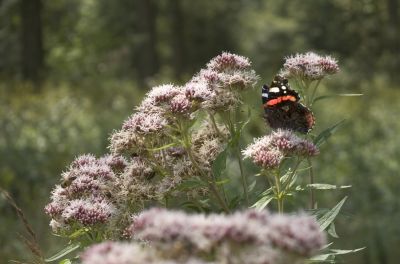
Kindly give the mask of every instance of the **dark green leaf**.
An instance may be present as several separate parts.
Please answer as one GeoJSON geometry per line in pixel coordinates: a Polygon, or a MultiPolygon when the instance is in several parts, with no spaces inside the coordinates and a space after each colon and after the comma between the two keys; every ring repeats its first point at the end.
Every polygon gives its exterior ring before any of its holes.
{"type": "Polygon", "coordinates": [[[188,179],[184,181],[179,185],[179,189],[190,189],[202,187],[207,187],[208,185],[207,183],[199,179],[193,178],[192,179],[188,179]]]}
{"type": "Polygon", "coordinates": [[[214,161],[212,165],[212,171],[214,175],[217,179],[221,176],[223,172],[226,168],[226,161],[228,152],[228,148],[224,148],[226,149],[220,153],[219,154],[214,161]]]}

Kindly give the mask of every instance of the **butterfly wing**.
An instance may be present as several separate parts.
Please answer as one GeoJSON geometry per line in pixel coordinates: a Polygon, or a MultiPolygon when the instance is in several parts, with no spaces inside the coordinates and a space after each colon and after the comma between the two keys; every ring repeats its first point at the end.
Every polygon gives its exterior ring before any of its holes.
{"type": "Polygon", "coordinates": [[[315,124],[315,119],[312,111],[300,103],[299,102],[291,102],[286,102],[277,106],[268,107],[264,107],[265,115],[264,114],[265,119],[269,126],[273,129],[288,129],[302,133],[306,134],[312,129],[315,124]]]}

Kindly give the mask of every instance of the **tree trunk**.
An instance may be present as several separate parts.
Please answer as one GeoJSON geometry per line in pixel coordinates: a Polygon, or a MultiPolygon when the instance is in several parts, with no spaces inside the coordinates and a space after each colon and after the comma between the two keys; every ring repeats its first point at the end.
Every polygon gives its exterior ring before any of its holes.
{"type": "Polygon", "coordinates": [[[21,43],[21,48],[22,52],[21,57],[21,61],[22,75],[24,80],[31,81],[38,84],[42,76],[44,55],[43,49],[41,11],[42,11],[41,0],[21,0],[21,18],[22,22],[21,43]]]}

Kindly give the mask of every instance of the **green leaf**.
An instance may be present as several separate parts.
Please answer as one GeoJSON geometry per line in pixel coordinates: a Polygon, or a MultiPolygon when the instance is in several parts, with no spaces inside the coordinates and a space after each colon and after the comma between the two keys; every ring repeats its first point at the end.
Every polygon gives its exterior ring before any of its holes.
{"type": "Polygon", "coordinates": [[[329,211],[322,216],[322,217],[318,219],[318,223],[319,223],[321,229],[324,230],[333,222],[340,210],[347,198],[347,196],[346,196],[334,207],[329,211]]]}
{"type": "Polygon", "coordinates": [[[274,199],[274,196],[272,195],[266,195],[261,198],[254,204],[249,208],[256,208],[256,209],[261,211],[262,210],[274,199]]]}
{"type": "Polygon", "coordinates": [[[315,98],[312,103],[314,104],[316,102],[321,100],[333,98],[338,97],[350,97],[363,96],[363,94],[357,94],[353,93],[355,94],[340,94],[324,95],[320,96],[315,98]]]}
{"type": "Polygon", "coordinates": [[[72,264],[71,260],[69,259],[65,259],[63,260],[62,260],[58,263],[61,264],[72,264]]]}
{"type": "Polygon", "coordinates": [[[216,158],[212,164],[212,171],[215,177],[216,178],[218,179],[226,168],[226,163],[228,151],[228,148],[225,148],[216,158]]]}
{"type": "Polygon", "coordinates": [[[221,179],[220,181],[216,181],[215,184],[218,185],[223,185],[231,181],[230,180],[229,178],[224,178],[226,179],[221,179]]]}
{"type": "Polygon", "coordinates": [[[242,199],[243,198],[239,195],[236,196],[229,201],[229,205],[228,205],[230,209],[233,209],[237,208],[237,207],[242,199]]]}
{"type": "Polygon", "coordinates": [[[359,248],[350,250],[332,249],[331,250],[332,254],[337,255],[342,255],[346,254],[355,253],[363,250],[367,247],[361,247],[363,248],[359,248]]]}
{"type": "Polygon", "coordinates": [[[248,191],[249,193],[253,191],[256,185],[256,180],[252,182],[248,187],[248,191]]]}
{"type": "Polygon", "coordinates": [[[85,227],[86,228],[82,228],[77,230],[67,237],[70,239],[74,239],[79,237],[85,234],[89,231],[90,231],[90,229],[85,227]]]}
{"type": "Polygon", "coordinates": [[[313,257],[309,259],[309,262],[314,263],[335,263],[334,260],[335,259],[334,255],[330,254],[322,254],[313,257]]]}
{"type": "Polygon", "coordinates": [[[328,190],[341,189],[350,188],[353,186],[349,185],[340,186],[328,184],[316,183],[312,183],[314,184],[307,184],[306,187],[307,189],[324,190],[328,190]]]}
{"type": "Polygon", "coordinates": [[[207,183],[199,179],[193,178],[192,179],[188,179],[184,181],[179,185],[178,189],[189,189],[201,187],[207,187],[208,185],[207,183]]]}
{"type": "Polygon", "coordinates": [[[47,262],[52,262],[58,260],[63,257],[78,249],[81,246],[80,243],[72,243],[51,257],[44,260],[47,262]]]}
{"type": "Polygon", "coordinates": [[[335,238],[339,238],[339,237],[336,232],[335,225],[334,223],[331,223],[328,228],[327,230],[328,234],[335,238]]]}
{"type": "Polygon", "coordinates": [[[171,143],[157,148],[149,149],[147,150],[153,151],[157,151],[169,148],[174,146],[178,144],[175,142],[171,143]]]}
{"type": "Polygon", "coordinates": [[[335,133],[340,126],[344,124],[345,120],[345,118],[337,123],[321,132],[314,140],[314,144],[318,146],[322,145],[327,139],[335,133]]]}

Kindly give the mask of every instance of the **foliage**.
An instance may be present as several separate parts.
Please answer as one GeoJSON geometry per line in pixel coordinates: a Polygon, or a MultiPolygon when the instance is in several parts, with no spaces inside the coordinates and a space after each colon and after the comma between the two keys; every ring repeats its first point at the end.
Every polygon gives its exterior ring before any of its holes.
{"type": "MultiPolygon", "coordinates": [[[[40,94],[21,82],[20,0],[2,0],[0,6],[0,55],[1,97],[0,124],[0,185],[11,192],[38,232],[40,241],[50,256],[59,246],[49,231],[41,209],[48,200],[48,193],[63,168],[78,154],[89,152],[99,155],[105,151],[107,137],[130,112],[145,90],[156,83],[186,80],[192,75],[211,57],[222,50],[238,51],[253,59],[255,69],[266,83],[278,70],[284,56],[298,52],[311,50],[333,54],[340,60],[342,71],[337,78],[328,79],[318,88],[323,95],[354,93],[365,94],[360,98],[339,97],[315,102],[318,122],[314,134],[340,120],[346,119],[336,134],[323,145],[315,169],[320,181],[339,186],[353,185],[352,189],[338,189],[331,192],[316,191],[315,195],[320,205],[332,208],[345,195],[349,196],[342,210],[353,214],[339,214],[335,227],[340,233],[353,235],[334,239],[336,247],[345,248],[368,246],[366,250],[345,258],[352,263],[396,263],[399,256],[397,249],[399,229],[397,225],[399,206],[397,196],[399,163],[399,148],[397,115],[400,111],[398,104],[399,98],[398,60],[399,35],[396,30],[399,24],[399,4],[397,0],[377,1],[336,0],[332,1],[225,1],[204,2],[200,1],[156,1],[158,69],[156,73],[144,78],[137,75],[137,68],[147,62],[137,59],[140,41],[148,36],[146,32],[133,26],[138,15],[133,1],[42,1],[46,73],[40,94]],[[176,30],[171,26],[178,16],[184,19],[177,23],[184,26],[176,30]],[[176,64],[178,54],[184,54],[184,66],[176,64]],[[181,2],[176,9],[171,2],[181,2]],[[180,46],[172,43],[185,43],[180,46]]],[[[20,229],[13,211],[1,198],[0,259],[8,259],[27,254],[15,235],[20,229]]],[[[242,136],[241,146],[266,132],[265,125],[261,120],[259,91],[252,91],[243,98],[250,106],[252,116],[242,136]]],[[[226,193],[241,200],[237,192],[240,181],[239,166],[229,157],[224,175],[231,175],[226,193]]],[[[254,193],[261,194],[269,183],[257,176],[249,181],[254,193]]],[[[289,209],[307,202],[302,195],[297,201],[289,197],[285,207],[289,209]]],[[[246,159],[243,164],[248,174],[257,174],[257,168],[246,159]]],[[[307,188],[305,181],[300,188],[307,188]]],[[[250,197],[252,203],[257,197],[250,197]]]]}

